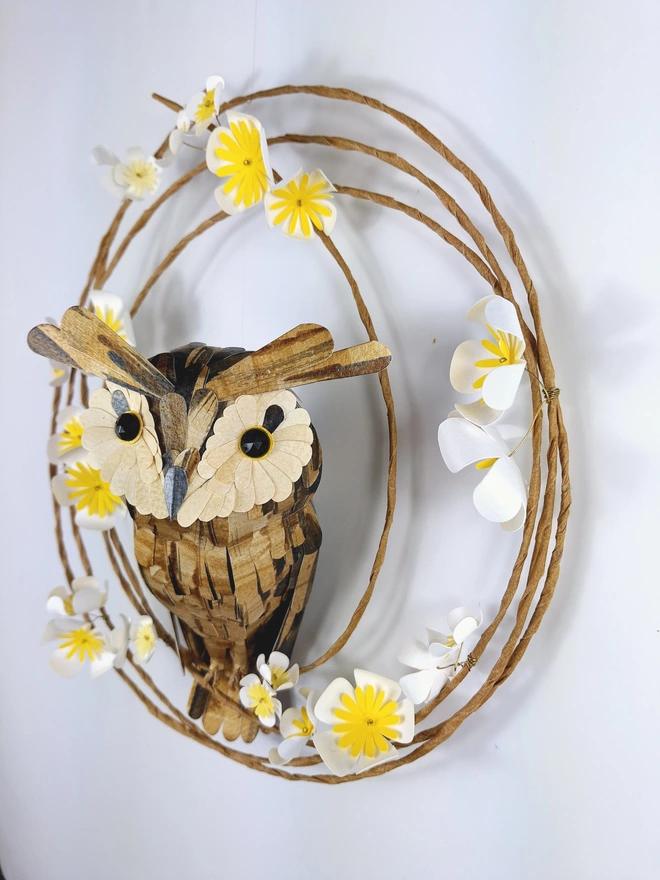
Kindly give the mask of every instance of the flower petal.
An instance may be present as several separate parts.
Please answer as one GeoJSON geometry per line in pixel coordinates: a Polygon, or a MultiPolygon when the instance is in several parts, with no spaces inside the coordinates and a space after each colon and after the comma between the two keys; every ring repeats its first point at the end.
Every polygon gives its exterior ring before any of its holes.
{"type": "Polygon", "coordinates": [[[342,778],[355,770],[356,759],[350,755],[350,750],[340,748],[338,744],[340,736],[330,731],[323,731],[315,734],[313,738],[313,743],[319,754],[331,773],[342,778]]]}
{"type": "Polygon", "coordinates": [[[428,697],[434,682],[436,674],[435,668],[431,669],[423,669],[419,671],[405,675],[400,678],[399,683],[403,691],[407,698],[417,705],[424,703],[428,697]]]}
{"type": "Polygon", "coordinates": [[[488,406],[482,398],[477,401],[469,404],[455,404],[456,411],[467,420],[478,426],[486,427],[493,424],[499,420],[503,414],[503,410],[494,409],[488,406]]]}
{"type": "Polygon", "coordinates": [[[358,759],[354,772],[358,774],[372,767],[387,761],[393,760],[398,758],[398,750],[390,743],[387,752],[376,752],[374,756],[370,758],[363,752],[358,759]]]}
{"type": "Polygon", "coordinates": [[[374,689],[384,691],[385,695],[385,702],[398,700],[401,693],[401,688],[398,682],[394,680],[366,670],[360,669],[354,669],[355,685],[363,689],[372,684],[374,689]]]}
{"type": "Polygon", "coordinates": [[[402,646],[397,654],[397,660],[406,665],[419,670],[424,670],[434,668],[435,664],[433,659],[429,652],[428,646],[417,639],[408,639],[402,646]]]}
{"type": "Polygon", "coordinates": [[[487,369],[475,366],[476,362],[484,359],[484,350],[480,341],[476,340],[468,340],[460,344],[455,351],[450,366],[450,381],[453,388],[457,391],[463,393],[475,393],[476,389],[474,383],[487,373],[487,369]]]}
{"type": "Polygon", "coordinates": [[[334,708],[340,706],[342,696],[346,694],[353,696],[355,690],[353,685],[345,678],[340,677],[335,679],[328,685],[319,698],[315,707],[315,714],[319,720],[331,725],[335,724],[337,720],[334,714],[334,708]]]}
{"type": "Polygon", "coordinates": [[[510,458],[504,457],[497,460],[489,470],[484,478],[475,489],[473,495],[474,503],[479,513],[489,521],[501,523],[507,522],[519,514],[521,505],[526,502],[526,493],[521,492],[524,484],[518,467],[510,458]]]}
{"type": "Polygon", "coordinates": [[[504,410],[510,407],[514,402],[525,368],[525,364],[513,364],[499,367],[490,371],[485,380],[481,389],[484,403],[495,410],[504,410]]]}
{"type": "Polygon", "coordinates": [[[498,458],[503,455],[508,455],[508,449],[505,443],[493,429],[489,432],[460,417],[454,417],[451,413],[449,418],[440,424],[438,431],[438,440],[441,453],[446,465],[451,472],[455,473],[472,463],[491,458],[498,458]]]}

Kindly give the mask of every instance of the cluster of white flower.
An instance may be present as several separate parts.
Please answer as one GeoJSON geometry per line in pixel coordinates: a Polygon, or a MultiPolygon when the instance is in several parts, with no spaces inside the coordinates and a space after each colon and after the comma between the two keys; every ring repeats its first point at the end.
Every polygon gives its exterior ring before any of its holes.
{"type": "Polygon", "coordinates": [[[342,677],[334,679],[323,691],[301,687],[299,692],[304,701],[301,706],[288,708],[283,712],[277,692],[293,688],[299,679],[298,665],[289,667],[289,657],[279,652],[272,652],[267,663],[263,654],[257,659],[259,674],[249,674],[241,680],[240,700],[243,706],[252,709],[264,726],[273,727],[279,717],[282,741],[268,753],[271,765],[282,766],[299,757],[310,747],[315,749],[330,771],[339,776],[357,773],[398,756],[397,745],[406,745],[413,740],[415,721],[414,706],[430,702],[437,697],[443,687],[466,662],[461,660],[464,643],[482,624],[481,612],[475,615],[468,608],[458,607],[448,614],[449,635],[428,628],[428,645],[413,639],[402,647],[397,659],[417,671],[403,676],[398,682],[375,673],[360,669],[354,670],[354,684],[342,677]]]}
{"type": "Polygon", "coordinates": [[[140,665],[149,661],[156,647],[157,635],[151,617],[142,615],[133,621],[121,614],[121,624],[106,632],[100,625],[104,616],[93,613],[103,609],[108,594],[97,578],[90,576],[74,579],[69,588],[59,586],[48,595],[47,609],[54,615],[47,623],[41,643],[57,641],[58,645],[49,659],[50,666],[61,675],[69,678],[77,675],[88,661],[91,676],[95,677],[113,668],[120,668],[124,665],[130,649],[134,663],[140,665]]]}
{"type": "Polygon", "coordinates": [[[237,214],[263,202],[268,224],[290,237],[302,240],[313,240],[318,230],[330,235],[336,220],[336,208],[332,201],[335,188],[319,168],[309,173],[301,170],[290,180],[276,184],[270,164],[268,146],[263,126],[255,117],[230,110],[226,112],[226,125],[222,126],[219,114],[224,84],[222,77],[215,75],[208,78],[204,90],[195,94],[177,116],[176,126],[169,136],[167,150],[160,160],[146,155],[139,147],[128,149],[124,163],[105,146],[97,146],[91,154],[95,163],[109,167],[102,181],[110,192],[122,199],[140,200],[155,193],[160,186],[162,169],[174,162],[184,144],[205,150],[208,170],[223,181],[215,190],[216,201],[226,214],[237,214]],[[210,128],[210,133],[205,147],[198,147],[192,142],[208,133],[210,128]]]}
{"type": "Polygon", "coordinates": [[[486,327],[491,339],[465,341],[455,350],[450,369],[450,381],[455,390],[467,394],[479,395],[478,400],[465,404],[458,404],[438,429],[438,441],[443,458],[449,470],[455,473],[471,464],[487,473],[473,492],[474,503],[480,514],[490,521],[499,523],[507,531],[519,530],[525,522],[527,496],[526,484],[507,444],[494,425],[514,402],[525,368],[524,352],[525,344],[515,307],[500,296],[490,295],[477,302],[468,313],[467,318],[486,327]]]}

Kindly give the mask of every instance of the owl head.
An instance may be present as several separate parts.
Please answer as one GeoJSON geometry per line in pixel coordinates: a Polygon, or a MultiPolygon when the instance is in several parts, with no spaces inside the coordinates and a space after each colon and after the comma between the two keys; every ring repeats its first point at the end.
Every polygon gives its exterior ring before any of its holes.
{"type": "Polygon", "coordinates": [[[256,506],[295,500],[305,466],[319,456],[318,441],[309,417],[290,388],[326,380],[376,372],[387,367],[391,355],[385,346],[374,341],[335,352],[332,337],[326,328],[311,324],[300,325],[254,353],[235,348],[218,349],[195,343],[147,360],[91,312],[76,306],[66,312],[59,328],[46,323],[32,329],[27,341],[34,352],[105,380],[105,386],[94,392],[80,418],[90,466],[98,468],[114,494],[124,496],[133,509],[160,519],[176,519],[182,527],[252,510],[256,506]]]}

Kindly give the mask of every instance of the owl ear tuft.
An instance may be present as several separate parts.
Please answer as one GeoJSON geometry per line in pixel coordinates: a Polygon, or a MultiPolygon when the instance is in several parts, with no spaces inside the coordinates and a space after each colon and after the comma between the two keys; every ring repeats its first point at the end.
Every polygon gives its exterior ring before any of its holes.
{"type": "Polygon", "coordinates": [[[28,345],[37,354],[68,365],[90,374],[151,397],[159,398],[174,390],[172,384],[143,356],[91,312],[81,306],[74,306],[66,311],[62,319],[60,328],[50,324],[39,325],[31,330],[28,336],[28,345]]]}
{"type": "Polygon", "coordinates": [[[338,351],[334,351],[334,342],[328,330],[318,325],[302,324],[252,354],[248,355],[207,382],[207,387],[212,389],[220,400],[232,399],[242,394],[255,394],[340,378],[377,372],[386,368],[391,359],[390,351],[379,342],[373,341],[338,351]]]}

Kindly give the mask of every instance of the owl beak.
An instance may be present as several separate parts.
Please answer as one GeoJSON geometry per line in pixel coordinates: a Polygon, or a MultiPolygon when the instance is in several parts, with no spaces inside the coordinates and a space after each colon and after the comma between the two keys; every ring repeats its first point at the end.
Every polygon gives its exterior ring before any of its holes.
{"type": "Polygon", "coordinates": [[[177,466],[172,466],[167,469],[164,478],[164,487],[165,499],[170,521],[174,520],[186,496],[188,488],[188,479],[184,469],[177,466]]]}

